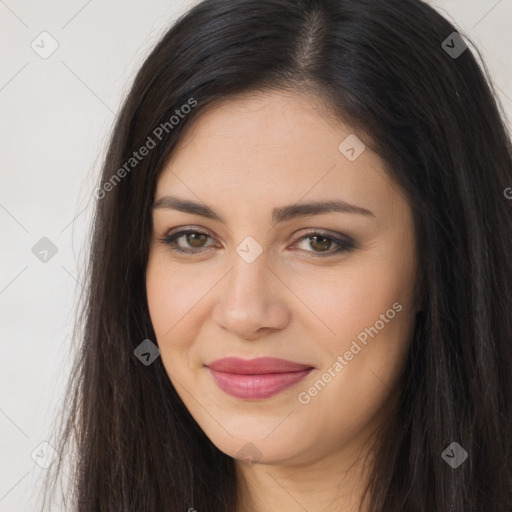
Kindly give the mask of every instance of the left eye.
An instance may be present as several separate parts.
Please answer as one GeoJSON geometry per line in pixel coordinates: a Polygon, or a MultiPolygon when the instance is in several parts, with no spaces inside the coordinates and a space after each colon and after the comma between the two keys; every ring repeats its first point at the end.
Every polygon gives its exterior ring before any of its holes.
{"type": "MultiPolygon", "coordinates": [[[[355,247],[354,241],[348,237],[337,237],[319,232],[310,232],[297,239],[294,244],[303,243],[316,250],[311,251],[304,249],[307,252],[311,252],[316,253],[322,257],[324,252],[327,256],[349,251],[355,247]],[[337,246],[337,249],[331,250],[333,244],[337,246]]],[[[171,250],[179,253],[196,254],[202,251],[206,246],[204,244],[208,238],[213,239],[209,234],[195,230],[184,230],[167,235],[160,240],[171,248],[171,250]],[[188,247],[180,246],[179,241],[184,240],[188,247]]],[[[215,246],[213,243],[210,247],[215,246]]]]}
{"type": "Polygon", "coordinates": [[[303,243],[306,247],[308,246],[315,249],[314,251],[309,251],[305,249],[308,252],[326,253],[330,249],[332,249],[333,244],[338,247],[334,250],[331,250],[327,255],[337,254],[354,248],[354,243],[350,239],[346,239],[330,236],[320,233],[313,233],[301,236],[294,244],[303,243]]]}

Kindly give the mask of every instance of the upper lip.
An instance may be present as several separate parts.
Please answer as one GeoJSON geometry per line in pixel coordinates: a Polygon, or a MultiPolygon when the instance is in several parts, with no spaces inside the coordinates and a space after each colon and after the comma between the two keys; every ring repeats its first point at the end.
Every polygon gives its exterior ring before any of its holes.
{"type": "Polygon", "coordinates": [[[277,358],[265,357],[248,360],[235,357],[227,357],[216,360],[206,366],[216,371],[237,374],[259,374],[280,373],[300,371],[313,368],[311,365],[307,365],[287,360],[277,358]]]}

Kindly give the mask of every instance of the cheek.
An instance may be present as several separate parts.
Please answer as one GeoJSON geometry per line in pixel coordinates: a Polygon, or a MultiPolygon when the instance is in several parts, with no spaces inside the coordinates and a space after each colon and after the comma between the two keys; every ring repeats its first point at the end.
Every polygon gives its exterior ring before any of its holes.
{"type": "Polygon", "coordinates": [[[165,331],[171,328],[173,319],[169,316],[169,311],[173,311],[177,301],[176,298],[175,288],[177,284],[174,279],[170,279],[163,266],[156,258],[150,256],[146,274],[146,289],[149,311],[151,319],[157,338],[160,338],[165,331]]]}
{"type": "Polygon", "coordinates": [[[344,269],[340,268],[324,274],[303,272],[294,282],[294,292],[307,306],[309,313],[303,318],[312,318],[308,322],[311,327],[314,320],[318,325],[318,333],[325,339],[331,339],[334,345],[345,339],[352,338],[365,328],[371,326],[391,309],[388,316],[392,317],[391,324],[404,317],[412,298],[413,276],[407,273],[410,269],[404,268],[404,273],[381,263],[373,265],[359,265],[344,269]],[[402,306],[402,312],[398,313],[391,307],[397,302],[402,306]]]}
{"type": "Polygon", "coordinates": [[[415,320],[413,294],[415,274],[414,261],[410,252],[403,252],[401,260],[397,255],[388,258],[384,250],[378,253],[369,254],[367,259],[344,269],[338,269],[320,279],[311,275],[304,275],[300,282],[301,288],[297,294],[304,294],[307,305],[315,314],[314,321],[308,322],[311,334],[317,342],[316,349],[322,352],[322,372],[332,371],[326,376],[328,391],[319,383],[318,388],[325,399],[335,408],[340,396],[348,392],[344,399],[352,412],[364,414],[366,409],[375,410],[386,397],[388,390],[396,381],[404,362],[415,320]],[[342,371],[333,367],[340,355],[344,359],[342,371]]]}
{"type": "Polygon", "coordinates": [[[146,274],[146,289],[150,318],[165,362],[165,352],[185,349],[189,339],[193,339],[191,329],[196,322],[189,322],[189,316],[195,311],[194,306],[205,291],[201,291],[201,283],[193,279],[185,273],[169,265],[164,256],[156,252],[150,254],[146,274]],[[183,336],[183,325],[187,325],[189,336],[183,336]]]}
{"type": "MultiPolygon", "coordinates": [[[[163,363],[170,377],[176,376],[182,383],[192,378],[191,371],[204,363],[202,354],[199,350],[196,340],[200,337],[200,329],[208,322],[212,306],[210,300],[215,286],[223,275],[208,267],[208,262],[186,265],[172,262],[164,248],[156,247],[150,251],[146,273],[146,291],[150,317],[163,363]]],[[[188,387],[193,385],[188,381],[188,387]]]]}
{"type": "Polygon", "coordinates": [[[297,269],[293,278],[294,290],[324,326],[319,324],[318,333],[324,332],[334,342],[351,339],[364,329],[373,325],[398,301],[403,309],[391,323],[398,323],[411,312],[417,264],[415,260],[412,219],[404,213],[398,217],[404,219],[402,227],[391,229],[383,229],[376,238],[366,240],[364,246],[349,254],[347,258],[331,268],[318,269],[311,265],[303,265],[297,269]]]}
{"type": "Polygon", "coordinates": [[[308,297],[317,309],[322,320],[335,335],[323,328],[327,336],[317,336],[318,347],[323,353],[322,366],[316,377],[300,388],[299,409],[307,418],[316,418],[323,426],[322,434],[316,441],[320,449],[329,450],[329,440],[352,437],[366,425],[372,425],[387,401],[403,367],[408,350],[410,337],[414,324],[414,312],[411,307],[409,289],[395,274],[378,271],[374,272],[346,272],[338,282],[331,280],[331,289],[308,297]]]}

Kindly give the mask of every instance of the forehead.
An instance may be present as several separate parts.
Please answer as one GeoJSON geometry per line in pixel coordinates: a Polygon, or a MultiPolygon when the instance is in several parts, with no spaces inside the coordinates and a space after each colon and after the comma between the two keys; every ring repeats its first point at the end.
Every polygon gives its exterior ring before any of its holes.
{"type": "Polygon", "coordinates": [[[373,209],[378,201],[384,207],[396,192],[385,171],[381,159],[367,147],[353,162],[340,151],[339,146],[347,137],[355,135],[350,126],[330,118],[324,103],[319,98],[296,93],[268,92],[243,96],[217,104],[201,113],[176,147],[161,173],[157,185],[157,197],[173,192],[186,197],[211,201],[217,198],[232,201],[243,200],[248,207],[266,203],[280,204],[300,201],[301,199],[316,200],[325,199],[326,195],[355,202],[360,206],[373,209]]]}

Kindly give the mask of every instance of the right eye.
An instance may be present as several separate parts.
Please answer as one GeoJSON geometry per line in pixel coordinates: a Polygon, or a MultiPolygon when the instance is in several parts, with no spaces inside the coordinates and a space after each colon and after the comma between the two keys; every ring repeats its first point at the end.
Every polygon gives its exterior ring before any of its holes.
{"type": "Polygon", "coordinates": [[[179,253],[192,254],[204,251],[200,250],[207,246],[202,245],[208,238],[212,238],[209,234],[201,231],[190,229],[182,230],[165,236],[159,240],[167,245],[168,245],[171,250],[179,253]],[[182,243],[188,244],[188,247],[183,247],[180,243],[180,239],[182,243]]]}

